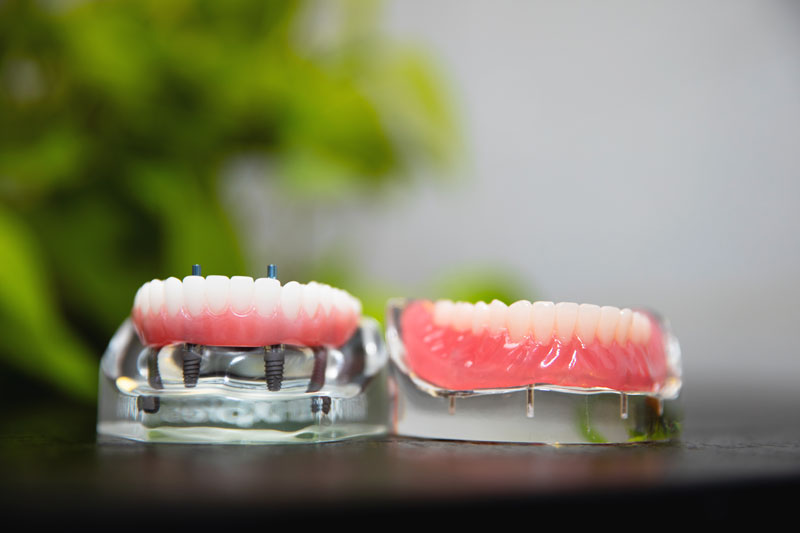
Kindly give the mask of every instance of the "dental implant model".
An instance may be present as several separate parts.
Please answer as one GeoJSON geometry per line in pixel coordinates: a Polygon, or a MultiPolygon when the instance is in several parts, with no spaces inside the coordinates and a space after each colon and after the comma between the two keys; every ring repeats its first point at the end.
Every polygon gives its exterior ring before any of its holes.
{"type": "Polygon", "coordinates": [[[392,300],[387,308],[387,335],[395,394],[394,431],[401,435],[458,440],[555,443],[610,443],[665,440],[678,435],[675,404],[681,386],[680,348],[664,322],[648,312],[587,304],[518,301],[508,306],[500,301],[472,304],[464,302],[413,300],[392,300]]]}
{"type": "Polygon", "coordinates": [[[386,354],[377,322],[361,317],[360,302],[345,291],[314,282],[279,284],[274,264],[269,266],[266,278],[202,276],[199,264],[192,267],[192,276],[146,282],[136,293],[130,319],[125,321],[111,341],[101,363],[98,433],[144,441],[249,443],[330,441],[385,432],[388,412],[384,371],[386,354]]]}

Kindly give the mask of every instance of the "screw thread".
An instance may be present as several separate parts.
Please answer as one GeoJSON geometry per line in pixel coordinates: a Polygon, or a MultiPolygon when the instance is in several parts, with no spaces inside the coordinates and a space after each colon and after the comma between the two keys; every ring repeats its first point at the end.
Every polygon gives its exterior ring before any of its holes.
{"type": "Polygon", "coordinates": [[[265,365],[265,373],[268,391],[278,391],[281,389],[284,371],[284,355],[279,351],[279,347],[273,346],[267,350],[267,352],[264,357],[265,365]]]}

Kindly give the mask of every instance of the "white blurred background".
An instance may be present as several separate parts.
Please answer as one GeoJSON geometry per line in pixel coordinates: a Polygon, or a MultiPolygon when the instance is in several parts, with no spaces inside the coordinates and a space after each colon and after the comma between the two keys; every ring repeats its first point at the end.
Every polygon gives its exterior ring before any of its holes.
{"type": "Polygon", "coordinates": [[[362,234],[363,252],[371,275],[413,281],[463,263],[499,264],[521,274],[543,299],[652,307],[669,317],[682,343],[687,384],[769,383],[796,388],[800,372],[798,341],[800,314],[800,149],[800,3],[787,1],[621,2],[538,2],[529,1],[397,0],[389,2],[384,24],[395,37],[425,44],[449,77],[465,134],[467,164],[460,182],[427,181],[392,204],[351,223],[362,234]]]}

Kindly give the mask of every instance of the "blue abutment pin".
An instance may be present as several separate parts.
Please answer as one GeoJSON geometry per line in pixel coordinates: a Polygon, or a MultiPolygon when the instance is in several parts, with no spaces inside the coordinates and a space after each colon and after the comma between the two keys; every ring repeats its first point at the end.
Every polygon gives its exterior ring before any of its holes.
{"type": "Polygon", "coordinates": [[[269,264],[268,266],[267,273],[267,277],[269,278],[276,279],[277,275],[277,268],[275,264],[269,264]]]}
{"type": "Polygon", "coordinates": [[[192,267],[191,272],[193,276],[201,276],[201,265],[199,264],[193,264],[192,267]]]}
{"type": "MultiPolygon", "coordinates": [[[[183,352],[183,379],[185,388],[192,388],[196,386],[199,380],[200,366],[202,358],[195,344],[187,343],[183,352]]],[[[201,264],[192,264],[191,271],[192,276],[201,276],[201,264]]]]}

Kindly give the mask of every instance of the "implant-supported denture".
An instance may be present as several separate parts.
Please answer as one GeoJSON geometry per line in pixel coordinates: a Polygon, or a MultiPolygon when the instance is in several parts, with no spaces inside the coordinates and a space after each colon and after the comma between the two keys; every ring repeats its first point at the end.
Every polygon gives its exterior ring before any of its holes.
{"type": "Polygon", "coordinates": [[[464,302],[416,300],[408,303],[401,317],[401,330],[408,366],[414,374],[437,387],[457,391],[521,387],[526,385],[543,384],[588,389],[603,388],[623,392],[658,394],[664,387],[670,372],[661,323],[647,312],[587,304],[519,301],[508,306],[500,301],[472,304],[464,302]]]}
{"type": "Polygon", "coordinates": [[[271,277],[263,278],[191,275],[181,280],[173,277],[163,280],[155,279],[144,284],[136,293],[132,313],[133,324],[143,343],[150,346],[162,346],[174,343],[184,343],[217,346],[251,347],[290,344],[305,346],[340,346],[350,338],[357,328],[361,313],[361,303],[345,291],[315,282],[304,284],[292,281],[282,286],[278,280],[271,277]]]}

